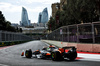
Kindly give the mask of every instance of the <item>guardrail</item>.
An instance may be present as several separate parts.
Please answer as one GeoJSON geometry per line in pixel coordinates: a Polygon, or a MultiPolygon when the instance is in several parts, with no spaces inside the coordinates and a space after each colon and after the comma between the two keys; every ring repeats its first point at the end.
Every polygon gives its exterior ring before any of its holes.
{"type": "Polygon", "coordinates": [[[43,37],[43,39],[52,40],[61,41],[66,42],[70,42],[85,43],[100,43],[100,22],[93,22],[91,23],[87,23],[79,24],[64,26],[59,28],[55,30],[43,37]]]}
{"type": "Polygon", "coordinates": [[[17,33],[4,31],[0,31],[0,39],[1,43],[3,41],[25,41],[32,40],[32,38],[26,35],[24,35],[21,33],[17,33]]]}

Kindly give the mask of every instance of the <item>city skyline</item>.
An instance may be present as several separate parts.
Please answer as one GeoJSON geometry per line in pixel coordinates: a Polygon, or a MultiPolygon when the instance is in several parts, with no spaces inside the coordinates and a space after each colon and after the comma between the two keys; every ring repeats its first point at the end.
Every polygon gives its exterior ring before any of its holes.
{"type": "Polygon", "coordinates": [[[38,16],[39,12],[43,12],[42,11],[46,6],[48,9],[48,15],[50,18],[52,10],[51,9],[51,4],[56,2],[60,2],[60,0],[47,0],[49,1],[45,0],[41,0],[43,1],[39,0],[38,1],[32,0],[13,0],[15,1],[11,0],[1,0],[0,3],[0,12],[1,10],[4,15],[7,21],[10,21],[12,23],[18,23],[19,24],[20,19],[21,21],[21,15],[22,7],[25,7],[26,8],[28,12],[28,16],[32,23],[37,23],[38,21],[38,16]]]}

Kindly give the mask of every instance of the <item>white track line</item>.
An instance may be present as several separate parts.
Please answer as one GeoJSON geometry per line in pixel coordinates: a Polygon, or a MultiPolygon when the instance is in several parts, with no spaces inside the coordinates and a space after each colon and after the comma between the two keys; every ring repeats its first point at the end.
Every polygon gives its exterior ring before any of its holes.
{"type": "Polygon", "coordinates": [[[99,61],[100,63],[100,55],[98,54],[84,54],[78,53],[78,57],[80,57],[84,58],[79,60],[83,60],[94,61],[99,61]]]}

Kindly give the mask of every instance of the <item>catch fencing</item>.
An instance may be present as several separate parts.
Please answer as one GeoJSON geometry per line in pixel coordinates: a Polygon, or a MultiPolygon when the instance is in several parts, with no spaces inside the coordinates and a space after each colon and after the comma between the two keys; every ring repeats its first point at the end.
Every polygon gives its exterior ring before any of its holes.
{"type": "Polygon", "coordinates": [[[1,43],[3,41],[25,41],[32,40],[32,38],[26,35],[24,35],[21,33],[17,33],[4,31],[0,31],[0,39],[1,43]]]}
{"type": "Polygon", "coordinates": [[[100,22],[93,22],[91,23],[87,23],[79,24],[64,26],[59,28],[55,30],[43,37],[43,39],[52,40],[61,41],[66,42],[70,42],[85,43],[100,43],[100,22]]]}

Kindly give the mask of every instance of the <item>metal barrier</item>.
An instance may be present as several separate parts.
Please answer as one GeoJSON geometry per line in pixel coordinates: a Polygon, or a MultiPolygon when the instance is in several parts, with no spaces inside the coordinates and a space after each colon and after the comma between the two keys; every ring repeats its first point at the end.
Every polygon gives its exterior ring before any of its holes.
{"type": "Polygon", "coordinates": [[[26,35],[24,35],[21,33],[17,33],[4,31],[0,31],[0,41],[25,41],[32,40],[32,38],[26,35]]]}
{"type": "Polygon", "coordinates": [[[52,40],[60,41],[69,42],[75,42],[80,43],[78,42],[83,43],[100,43],[100,22],[91,22],[93,23],[88,23],[78,24],[66,26],[61,27],[57,29],[43,37],[43,39],[52,40]]]}

